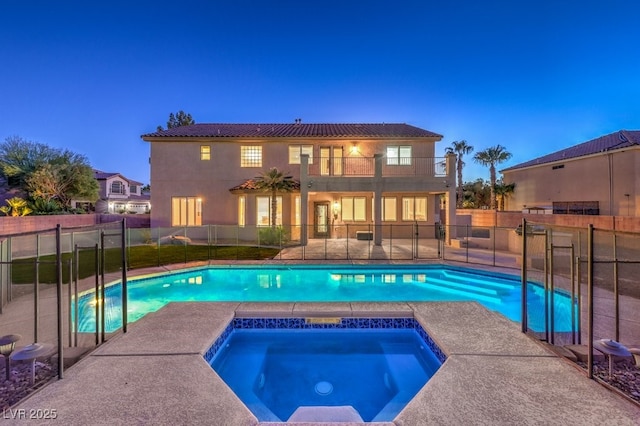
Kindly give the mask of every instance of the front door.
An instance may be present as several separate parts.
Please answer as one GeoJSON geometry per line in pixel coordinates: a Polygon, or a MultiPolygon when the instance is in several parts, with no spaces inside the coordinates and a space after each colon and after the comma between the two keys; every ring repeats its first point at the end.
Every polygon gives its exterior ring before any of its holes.
{"type": "Polygon", "coordinates": [[[329,218],[329,202],[325,202],[321,203],[314,203],[314,237],[328,237],[330,229],[329,218]]]}

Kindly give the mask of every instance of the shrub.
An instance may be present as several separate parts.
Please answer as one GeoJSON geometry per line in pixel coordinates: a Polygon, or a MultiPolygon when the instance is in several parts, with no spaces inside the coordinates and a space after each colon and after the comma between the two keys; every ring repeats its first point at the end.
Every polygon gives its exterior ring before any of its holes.
{"type": "Polygon", "coordinates": [[[260,244],[269,245],[278,245],[287,243],[289,240],[288,231],[281,226],[274,228],[260,228],[258,235],[260,244]]]}

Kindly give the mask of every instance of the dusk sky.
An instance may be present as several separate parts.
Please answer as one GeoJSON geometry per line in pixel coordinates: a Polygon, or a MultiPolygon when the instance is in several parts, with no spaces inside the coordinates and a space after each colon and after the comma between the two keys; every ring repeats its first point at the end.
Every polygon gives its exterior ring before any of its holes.
{"type": "MultiPolygon", "coordinates": [[[[150,1],[0,0],[0,142],[11,135],[84,154],[95,168],[149,183],[149,144],[139,138],[166,123],[169,113],[184,109],[198,122],[259,123],[293,123],[299,117],[306,123],[403,122],[444,135],[436,151],[441,156],[452,141],[464,139],[478,151],[500,143],[514,155],[500,169],[622,129],[640,130],[640,3],[636,0],[470,0],[448,1],[308,0],[150,1]]],[[[487,179],[490,173],[467,157],[463,180],[487,179]]]]}

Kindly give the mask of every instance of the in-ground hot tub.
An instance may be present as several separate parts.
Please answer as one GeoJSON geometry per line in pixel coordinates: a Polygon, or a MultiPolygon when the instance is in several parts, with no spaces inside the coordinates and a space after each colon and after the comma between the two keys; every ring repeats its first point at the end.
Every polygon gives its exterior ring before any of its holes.
{"type": "Polygon", "coordinates": [[[413,318],[320,318],[240,319],[236,318],[209,350],[205,357],[212,367],[260,421],[391,421],[416,394],[444,362],[444,355],[413,318]]]}

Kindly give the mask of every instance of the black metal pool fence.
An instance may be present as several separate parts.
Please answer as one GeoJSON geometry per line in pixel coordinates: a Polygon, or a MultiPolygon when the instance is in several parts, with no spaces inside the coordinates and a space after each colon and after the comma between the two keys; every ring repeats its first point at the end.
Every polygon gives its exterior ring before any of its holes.
{"type": "MultiPolygon", "coordinates": [[[[558,227],[524,221],[518,228],[409,224],[405,225],[331,224],[322,227],[285,225],[276,227],[213,225],[182,227],[129,229],[123,221],[83,228],[53,229],[36,233],[9,236],[0,241],[0,335],[22,334],[22,343],[44,342],[56,345],[58,359],[65,359],[101,344],[111,336],[104,331],[105,306],[104,287],[111,282],[126,286],[131,269],[201,261],[225,260],[312,261],[420,262],[443,261],[462,263],[520,275],[523,283],[536,283],[545,295],[545,331],[533,333],[527,325],[527,293],[522,292],[522,331],[553,344],[585,344],[592,348],[594,339],[609,338],[628,344],[640,344],[640,324],[636,317],[640,295],[640,234],[587,228],[558,227]],[[76,327],[79,313],[75,304],[82,291],[93,291],[96,296],[93,306],[97,323],[95,334],[79,333],[76,327]],[[570,333],[554,330],[554,296],[558,291],[569,296],[575,305],[570,333]]],[[[124,297],[121,311],[126,316],[128,299],[124,297]]],[[[59,363],[58,376],[63,377],[63,363],[59,363]]],[[[589,376],[592,372],[592,358],[589,363],[589,376]]],[[[123,329],[117,332],[126,332],[126,320],[123,329]]]]}

